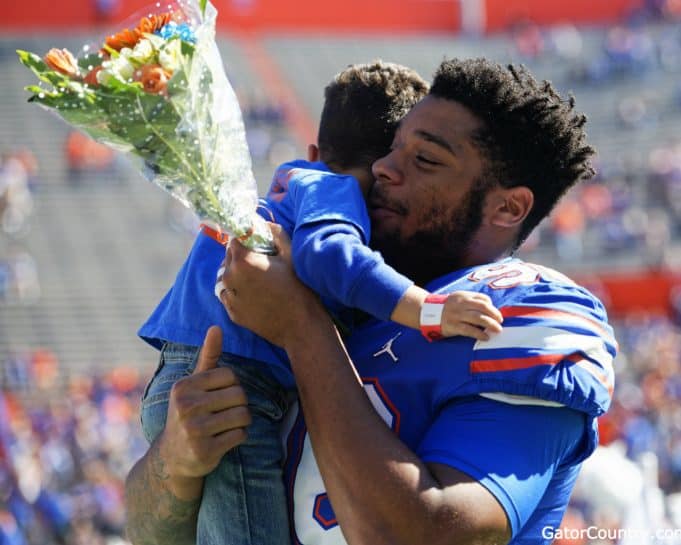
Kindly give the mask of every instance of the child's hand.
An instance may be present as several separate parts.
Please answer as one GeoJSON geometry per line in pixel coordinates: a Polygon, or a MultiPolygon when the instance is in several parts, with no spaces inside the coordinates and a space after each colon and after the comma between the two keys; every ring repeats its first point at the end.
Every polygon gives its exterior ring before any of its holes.
{"type": "Polygon", "coordinates": [[[502,330],[501,323],[503,319],[501,312],[493,306],[491,300],[487,295],[478,292],[458,291],[449,294],[444,304],[441,321],[442,335],[446,337],[458,335],[472,337],[479,340],[488,340],[491,333],[498,333],[502,330]]]}

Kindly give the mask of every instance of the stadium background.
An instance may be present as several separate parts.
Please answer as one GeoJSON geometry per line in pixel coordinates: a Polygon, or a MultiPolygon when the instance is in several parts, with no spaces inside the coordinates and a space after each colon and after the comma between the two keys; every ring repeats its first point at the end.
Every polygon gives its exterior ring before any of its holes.
{"type": "MultiPolygon", "coordinates": [[[[537,0],[349,0],[319,4],[303,0],[218,0],[218,40],[226,70],[239,96],[261,193],[266,188],[274,165],[301,154],[314,137],[326,82],[345,65],[380,58],[412,66],[428,79],[443,56],[481,56],[527,64],[537,76],[575,94],[578,107],[589,115],[589,137],[599,151],[597,180],[573,191],[522,249],[521,256],[554,267],[585,283],[607,302],[622,350],[616,361],[617,381],[614,406],[601,423],[602,447],[584,469],[563,526],[568,529],[593,528],[589,535],[555,542],[575,544],[681,543],[681,75],[681,3],[677,0],[574,0],[569,3],[537,0]],[[658,532],[659,542],[623,532],[627,528],[658,532]]],[[[131,170],[124,159],[70,131],[64,123],[26,101],[31,74],[15,60],[17,48],[43,53],[53,46],[76,50],[114,30],[146,0],[36,0],[4,4],[0,18],[0,425],[0,545],[123,544],[122,478],[146,447],[138,428],[138,403],[142,388],[156,366],[157,353],[134,336],[137,328],[169,286],[191,244],[197,227],[192,215],[131,170]]]]}

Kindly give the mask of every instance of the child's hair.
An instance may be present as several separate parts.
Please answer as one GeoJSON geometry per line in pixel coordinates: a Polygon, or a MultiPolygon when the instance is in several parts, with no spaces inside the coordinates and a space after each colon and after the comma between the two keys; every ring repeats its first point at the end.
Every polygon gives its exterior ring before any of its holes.
{"type": "Polygon", "coordinates": [[[428,83],[413,70],[401,65],[378,60],[371,63],[351,65],[335,76],[333,80],[325,89],[325,102],[319,126],[318,144],[321,159],[328,164],[340,169],[360,167],[370,168],[372,163],[388,153],[398,124],[414,105],[428,93],[428,83]]]}

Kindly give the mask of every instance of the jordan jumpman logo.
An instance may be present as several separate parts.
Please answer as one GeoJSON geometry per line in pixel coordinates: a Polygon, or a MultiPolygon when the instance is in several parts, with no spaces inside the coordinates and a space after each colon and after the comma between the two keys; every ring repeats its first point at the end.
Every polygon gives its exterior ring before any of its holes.
{"type": "Polygon", "coordinates": [[[387,341],[380,350],[373,354],[373,357],[377,357],[385,353],[387,353],[394,362],[398,362],[399,358],[395,355],[392,349],[393,342],[403,333],[400,332],[392,338],[387,341]]]}

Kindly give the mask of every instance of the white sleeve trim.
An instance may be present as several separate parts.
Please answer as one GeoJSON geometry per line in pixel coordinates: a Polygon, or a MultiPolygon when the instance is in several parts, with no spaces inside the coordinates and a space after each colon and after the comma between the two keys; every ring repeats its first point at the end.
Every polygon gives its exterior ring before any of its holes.
{"type": "Polygon", "coordinates": [[[500,402],[515,405],[532,405],[554,407],[565,407],[565,405],[557,402],[519,395],[510,394],[499,392],[492,392],[490,393],[480,393],[479,396],[500,402]]]}

